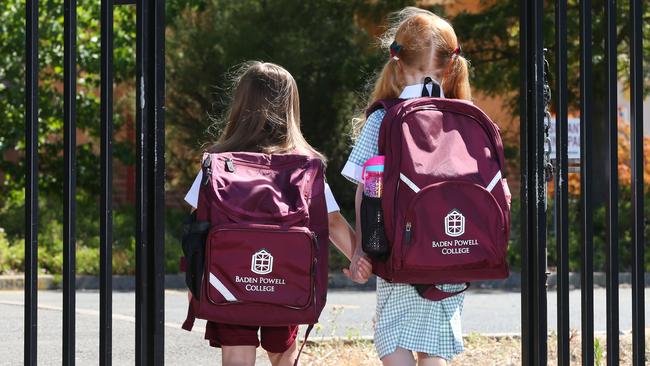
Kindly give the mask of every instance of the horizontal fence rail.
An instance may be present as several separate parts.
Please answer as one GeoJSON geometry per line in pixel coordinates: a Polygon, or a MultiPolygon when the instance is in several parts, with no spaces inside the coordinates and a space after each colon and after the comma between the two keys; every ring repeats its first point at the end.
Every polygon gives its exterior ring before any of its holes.
{"type": "MultiPolygon", "coordinates": [[[[646,3],[640,0],[631,0],[629,9],[630,27],[618,27],[617,22],[618,1],[614,0],[599,1],[604,7],[602,12],[597,11],[590,0],[581,0],[576,5],[579,12],[579,28],[572,34],[579,34],[580,52],[579,74],[580,156],[581,324],[581,357],[583,365],[594,365],[595,360],[593,276],[594,266],[593,226],[594,198],[594,183],[603,173],[606,187],[606,245],[605,249],[606,281],[606,365],[620,364],[619,279],[619,245],[618,120],[618,46],[622,39],[629,39],[631,113],[632,227],[632,309],[621,309],[632,312],[632,361],[634,366],[645,365],[644,271],[643,156],[643,99],[642,16],[646,3]],[[605,92],[595,100],[593,91],[598,85],[593,73],[595,23],[603,26],[604,48],[605,92]],[[594,130],[605,131],[605,161],[594,160],[594,130]],[[594,107],[599,103],[606,108],[604,118],[593,114],[594,107]],[[603,16],[603,22],[593,20],[595,16],[603,16]]],[[[541,301],[546,290],[545,278],[541,277],[543,262],[539,257],[544,243],[546,212],[538,209],[540,185],[547,184],[537,178],[545,175],[543,155],[539,153],[539,132],[544,124],[540,109],[539,91],[545,79],[539,73],[544,67],[544,61],[538,57],[543,49],[541,25],[544,3],[540,0],[520,2],[521,56],[521,115],[522,217],[522,365],[546,365],[548,357],[545,346],[548,335],[539,321],[546,318],[546,309],[541,303],[537,308],[534,302],[541,301]]],[[[569,290],[569,210],[567,132],[569,105],[567,80],[573,79],[568,73],[567,38],[571,31],[567,26],[568,0],[555,0],[554,5],[554,102],[556,118],[556,156],[554,164],[555,200],[554,205],[558,279],[557,294],[557,365],[570,365],[569,290]]]]}

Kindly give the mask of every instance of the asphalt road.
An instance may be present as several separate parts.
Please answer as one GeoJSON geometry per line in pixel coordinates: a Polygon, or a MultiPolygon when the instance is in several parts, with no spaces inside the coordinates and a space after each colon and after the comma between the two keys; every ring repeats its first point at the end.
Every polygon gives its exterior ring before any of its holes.
{"type": "MultiPolygon", "coordinates": [[[[309,338],[314,340],[335,336],[344,338],[365,337],[371,336],[375,302],[375,293],[371,291],[340,291],[329,291],[328,304],[321,318],[321,323],[309,338]]],[[[203,322],[197,321],[195,329],[191,334],[179,328],[185,316],[187,299],[185,292],[167,291],[165,299],[166,309],[165,359],[167,365],[220,365],[218,350],[211,348],[202,338],[203,322]]],[[[463,330],[466,334],[476,332],[485,334],[520,333],[520,294],[515,292],[471,290],[466,297],[463,315],[463,330]]],[[[61,365],[61,345],[62,297],[59,291],[39,291],[38,333],[39,365],[61,365]]],[[[0,336],[2,342],[0,349],[0,365],[21,365],[23,358],[23,291],[2,291],[0,295],[0,336]]],[[[76,354],[78,365],[97,365],[98,356],[99,294],[95,292],[77,292],[76,354]]],[[[116,292],[113,296],[113,365],[132,365],[134,357],[135,294],[131,292],[116,292]]],[[[631,288],[621,287],[620,292],[620,329],[625,332],[631,330],[631,288]]],[[[605,331],[605,289],[594,289],[595,331],[600,332],[605,331]]],[[[573,290],[570,295],[571,308],[570,323],[572,328],[580,329],[580,290],[573,290]]],[[[555,329],[556,315],[556,295],[553,291],[548,295],[549,317],[549,330],[555,329]]],[[[269,365],[265,355],[259,351],[259,365],[269,365]]],[[[646,301],[646,314],[650,308],[650,301],[646,301]]],[[[646,326],[650,324],[650,319],[646,315],[646,326]]],[[[650,289],[646,289],[646,299],[650,294],[650,289]]]]}

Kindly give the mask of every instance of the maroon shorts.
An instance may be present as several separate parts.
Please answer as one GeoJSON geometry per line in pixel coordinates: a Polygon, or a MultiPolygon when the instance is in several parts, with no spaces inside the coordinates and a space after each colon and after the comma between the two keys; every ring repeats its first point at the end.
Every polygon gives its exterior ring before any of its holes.
{"type": "Polygon", "coordinates": [[[261,344],[262,348],[271,353],[283,353],[292,346],[295,341],[299,327],[295,325],[278,327],[230,325],[208,321],[206,325],[205,339],[210,340],[210,345],[214,347],[229,346],[253,346],[257,347],[261,344]],[[260,333],[261,342],[258,338],[258,329],[260,333]]]}

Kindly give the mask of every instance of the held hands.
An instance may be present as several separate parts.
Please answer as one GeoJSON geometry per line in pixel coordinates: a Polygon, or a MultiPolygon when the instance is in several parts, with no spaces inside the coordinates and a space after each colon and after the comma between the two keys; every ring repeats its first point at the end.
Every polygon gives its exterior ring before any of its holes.
{"type": "Polygon", "coordinates": [[[344,268],[343,271],[344,274],[353,281],[357,283],[362,284],[366,283],[372,273],[372,266],[368,258],[364,254],[355,253],[352,258],[349,269],[344,268]]]}

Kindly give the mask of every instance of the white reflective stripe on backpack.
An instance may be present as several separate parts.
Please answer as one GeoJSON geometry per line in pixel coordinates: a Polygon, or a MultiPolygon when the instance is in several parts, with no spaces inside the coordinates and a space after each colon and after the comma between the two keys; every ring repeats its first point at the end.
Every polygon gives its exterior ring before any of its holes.
{"type": "MultiPolygon", "coordinates": [[[[420,188],[413,182],[407,177],[404,174],[400,173],[400,178],[402,182],[403,182],[416,193],[420,192],[420,188]]],[[[502,176],[501,170],[500,172],[499,170],[486,188],[487,191],[491,192],[499,181],[501,180],[502,176]]]]}
{"type": "Polygon", "coordinates": [[[499,181],[501,180],[502,176],[502,174],[500,170],[499,170],[492,180],[488,185],[486,188],[487,191],[491,192],[499,181]]]}
{"type": "Polygon", "coordinates": [[[408,178],[404,175],[405,174],[400,173],[400,179],[410,188],[416,193],[420,192],[420,188],[408,178]]]}
{"type": "Polygon", "coordinates": [[[238,300],[235,297],[225,286],[218,278],[211,273],[210,274],[210,284],[228,301],[233,302],[238,300]]]}

